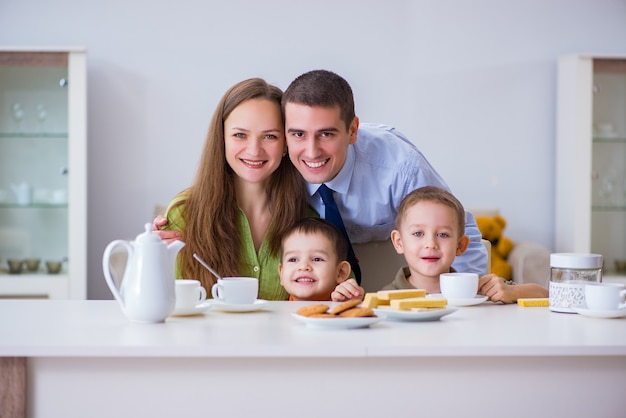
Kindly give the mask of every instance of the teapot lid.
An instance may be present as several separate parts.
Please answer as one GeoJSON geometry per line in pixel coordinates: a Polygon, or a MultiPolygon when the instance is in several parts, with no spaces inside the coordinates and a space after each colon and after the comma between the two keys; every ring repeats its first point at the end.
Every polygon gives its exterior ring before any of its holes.
{"type": "Polygon", "coordinates": [[[147,222],[144,226],[146,231],[136,236],[136,243],[146,244],[151,243],[158,243],[162,242],[161,238],[157,235],[152,232],[152,224],[147,222]]]}

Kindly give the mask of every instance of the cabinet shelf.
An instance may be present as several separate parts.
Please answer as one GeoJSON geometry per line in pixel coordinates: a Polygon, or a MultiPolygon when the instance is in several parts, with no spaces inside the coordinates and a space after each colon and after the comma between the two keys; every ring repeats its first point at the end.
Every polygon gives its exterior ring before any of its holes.
{"type": "Polygon", "coordinates": [[[597,212],[626,212],[626,205],[593,205],[592,207],[592,211],[597,212]]]}
{"type": "Polygon", "coordinates": [[[0,138],[27,138],[31,139],[44,138],[48,138],[67,139],[69,134],[65,133],[41,132],[0,132],[0,138]]]}
{"type": "Polygon", "coordinates": [[[67,209],[68,206],[67,203],[62,204],[42,203],[35,203],[28,205],[19,205],[11,203],[0,203],[0,209],[67,209]]]}

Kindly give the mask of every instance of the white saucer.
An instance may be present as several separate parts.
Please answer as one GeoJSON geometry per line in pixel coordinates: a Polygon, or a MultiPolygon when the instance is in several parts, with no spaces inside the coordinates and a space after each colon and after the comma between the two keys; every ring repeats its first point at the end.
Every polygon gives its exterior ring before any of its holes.
{"type": "Polygon", "coordinates": [[[194,307],[188,308],[183,308],[175,309],[171,316],[186,316],[197,315],[205,312],[211,307],[211,303],[207,300],[199,304],[194,307]]]}
{"type": "Polygon", "coordinates": [[[250,304],[229,304],[216,300],[211,300],[210,302],[213,309],[224,312],[251,312],[263,310],[267,308],[268,300],[257,299],[254,303],[250,304]]]}
{"type": "Polygon", "coordinates": [[[326,318],[313,318],[300,315],[296,313],[292,313],[292,316],[299,321],[305,323],[307,327],[315,328],[338,329],[348,329],[365,328],[386,318],[383,314],[376,317],[348,317],[326,318]]]}
{"type": "Polygon", "coordinates": [[[446,307],[448,308],[435,309],[424,311],[414,311],[390,309],[378,308],[374,309],[377,315],[382,316],[386,316],[389,320],[404,321],[431,321],[438,320],[442,317],[457,311],[458,309],[454,307],[446,307]]]}
{"type": "Polygon", "coordinates": [[[594,310],[588,309],[586,305],[579,305],[571,307],[575,312],[584,316],[592,317],[597,318],[621,318],[626,316],[626,309],[608,310],[594,310]]]}
{"type": "MultiPolygon", "coordinates": [[[[449,305],[460,307],[477,305],[482,303],[486,301],[489,297],[482,295],[477,295],[472,298],[447,298],[448,304],[449,305]]],[[[437,298],[444,298],[443,294],[431,294],[426,297],[437,298]]]]}

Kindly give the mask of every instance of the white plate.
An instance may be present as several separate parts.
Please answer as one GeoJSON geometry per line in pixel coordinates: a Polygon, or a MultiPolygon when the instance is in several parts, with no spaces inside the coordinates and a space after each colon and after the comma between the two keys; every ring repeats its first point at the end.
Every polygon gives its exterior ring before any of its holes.
{"type": "Polygon", "coordinates": [[[620,318],[626,316],[626,309],[610,310],[594,310],[588,309],[586,305],[579,305],[571,307],[575,312],[584,316],[592,317],[597,318],[620,318]]]}
{"type": "Polygon", "coordinates": [[[437,320],[444,316],[453,313],[459,309],[452,307],[447,307],[449,308],[435,309],[424,311],[394,310],[396,309],[374,309],[378,316],[385,315],[389,320],[406,321],[432,321],[437,320]]]}
{"type": "Polygon", "coordinates": [[[267,307],[268,302],[267,300],[257,299],[254,303],[250,304],[229,304],[219,301],[215,300],[211,300],[211,305],[214,310],[225,312],[251,312],[263,310],[267,307]]]}
{"type": "Polygon", "coordinates": [[[197,315],[206,312],[211,306],[210,301],[205,301],[191,308],[175,309],[171,316],[186,316],[197,315]]]}
{"type": "Polygon", "coordinates": [[[365,328],[386,318],[383,314],[376,317],[348,317],[326,318],[313,318],[300,315],[296,313],[292,313],[292,316],[299,321],[305,323],[308,327],[315,328],[338,329],[346,329],[365,328]]]}
{"type": "MultiPolygon", "coordinates": [[[[447,300],[449,305],[460,307],[477,305],[486,301],[489,297],[482,295],[477,295],[473,298],[462,298],[454,299],[448,298],[447,300]]],[[[431,294],[426,297],[437,298],[444,298],[443,294],[431,294]]]]}

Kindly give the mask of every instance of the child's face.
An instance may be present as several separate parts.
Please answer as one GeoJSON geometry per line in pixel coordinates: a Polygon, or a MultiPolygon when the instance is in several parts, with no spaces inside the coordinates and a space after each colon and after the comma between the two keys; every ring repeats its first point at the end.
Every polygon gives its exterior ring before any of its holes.
{"type": "Polygon", "coordinates": [[[339,262],[334,247],[328,238],[319,233],[311,234],[295,233],[283,240],[283,255],[279,267],[280,281],[282,285],[294,300],[305,300],[328,301],[337,284],[347,279],[350,271],[348,261],[339,262]]]}
{"type": "Polygon", "coordinates": [[[467,238],[458,229],[456,216],[453,209],[440,203],[429,201],[422,201],[408,209],[402,222],[401,229],[392,231],[392,241],[398,253],[403,254],[412,272],[427,277],[438,277],[441,273],[449,272],[450,267],[456,256],[462,254],[467,246],[467,238]]]}

